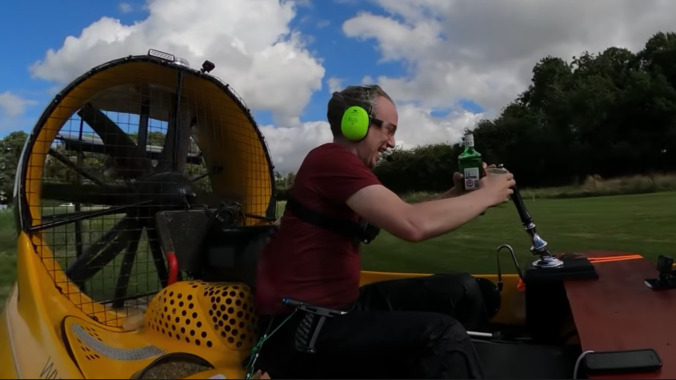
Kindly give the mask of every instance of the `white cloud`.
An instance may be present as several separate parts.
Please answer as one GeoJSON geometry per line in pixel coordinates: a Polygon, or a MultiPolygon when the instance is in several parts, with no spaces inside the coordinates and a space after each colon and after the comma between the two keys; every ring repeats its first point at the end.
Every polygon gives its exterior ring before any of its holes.
{"type": "Polygon", "coordinates": [[[23,115],[27,107],[35,104],[35,101],[31,100],[25,99],[12,93],[8,91],[4,91],[6,92],[0,93],[0,116],[11,117],[15,117],[23,115]]]}
{"type": "Polygon", "coordinates": [[[149,14],[146,19],[131,25],[125,25],[116,19],[104,17],[83,29],[79,36],[68,36],[58,50],[50,49],[42,60],[33,64],[30,69],[34,77],[59,82],[68,82],[92,67],[112,59],[132,54],[145,54],[149,48],[165,51],[187,59],[193,67],[198,67],[206,58],[217,64],[212,73],[233,86],[252,109],[271,109],[277,123],[286,125],[294,122],[308,102],[313,92],[321,88],[321,80],[325,72],[320,62],[305,47],[305,36],[289,28],[290,21],[295,17],[297,2],[269,0],[205,0],[198,2],[188,2],[177,0],[150,0],[147,5],[149,14]]]}
{"type": "Polygon", "coordinates": [[[327,81],[329,94],[331,94],[336,91],[339,91],[344,87],[342,83],[344,79],[335,77],[330,77],[327,81]]]}
{"type": "Polygon", "coordinates": [[[318,20],[316,25],[318,29],[319,28],[325,28],[331,25],[331,21],[327,19],[320,19],[322,20],[318,20]]]}
{"type": "Polygon", "coordinates": [[[322,121],[316,121],[314,122],[306,122],[299,126],[290,128],[270,126],[262,126],[261,131],[265,137],[276,170],[281,173],[296,172],[305,156],[310,150],[320,144],[329,142],[333,140],[331,131],[328,122],[322,121]]]}
{"type": "Polygon", "coordinates": [[[38,103],[33,100],[23,98],[8,91],[6,91],[0,94],[0,131],[11,130],[17,130],[16,125],[25,125],[28,121],[23,118],[27,108],[38,103]]]}
{"type": "Polygon", "coordinates": [[[133,11],[133,7],[130,3],[122,2],[121,2],[118,7],[120,12],[125,13],[129,13],[133,11]]]}
{"type": "MultiPolygon", "coordinates": [[[[480,116],[457,111],[440,120],[425,119],[426,111],[436,107],[453,108],[461,99],[472,99],[486,110],[483,117],[493,117],[529,85],[533,64],[547,55],[559,56],[568,61],[585,51],[598,52],[612,46],[624,47],[636,52],[641,49],[647,40],[657,31],[672,31],[676,16],[676,2],[656,0],[637,2],[629,0],[566,1],[546,0],[519,0],[504,2],[489,0],[462,1],[458,0],[373,0],[385,10],[384,16],[362,11],[343,23],[343,30],[346,35],[360,41],[375,43],[381,55],[381,61],[401,62],[408,72],[401,76],[381,76],[376,79],[401,105],[411,102],[419,109],[406,111],[422,118],[421,124],[433,123],[439,131],[447,131],[450,127],[458,135],[463,127],[472,125],[480,116]]],[[[402,132],[415,125],[402,120],[402,132]]],[[[444,132],[440,132],[439,139],[445,139],[444,132]]]]}
{"type": "Polygon", "coordinates": [[[409,104],[405,104],[398,107],[400,128],[396,134],[395,139],[396,145],[406,149],[421,145],[441,143],[453,144],[460,141],[464,129],[474,126],[482,116],[465,110],[454,110],[447,116],[443,118],[436,118],[431,115],[431,110],[409,104]]]}

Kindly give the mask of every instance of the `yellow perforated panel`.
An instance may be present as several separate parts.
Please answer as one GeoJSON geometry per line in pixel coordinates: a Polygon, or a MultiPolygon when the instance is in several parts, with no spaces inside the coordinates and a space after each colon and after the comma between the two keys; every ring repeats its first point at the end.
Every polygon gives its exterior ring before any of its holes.
{"type": "Polygon", "coordinates": [[[242,283],[209,283],[198,281],[185,281],[175,283],[159,292],[151,302],[146,315],[146,324],[148,328],[176,340],[192,344],[201,347],[212,347],[220,343],[233,350],[249,350],[253,345],[255,337],[257,320],[254,311],[254,301],[252,293],[248,286],[242,283]]]}

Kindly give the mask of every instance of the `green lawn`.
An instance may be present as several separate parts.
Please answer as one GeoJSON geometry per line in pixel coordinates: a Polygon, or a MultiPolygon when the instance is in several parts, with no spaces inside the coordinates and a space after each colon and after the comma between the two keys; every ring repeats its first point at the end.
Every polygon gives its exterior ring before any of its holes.
{"type": "MultiPolygon", "coordinates": [[[[659,254],[676,255],[676,232],[673,228],[676,223],[676,191],[646,194],[565,199],[524,200],[542,238],[547,241],[552,252],[578,252],[586,250],[601,249],[638,252],[654,261],[659,254]]],[[[520,222],[516,209],[512,203],[507,203],[489,210],[485,214],[452,233],[421,243],[406,243],[384,232],[370,245],[363,248],[363,268],[375,270],[425,272],[455,270],[474,272],[496,272],[496,250],[502,243],[510,244],[516,252],[522,268],[534,258],[529,251],[530,241],[520,222]]],[[[500,253],[503,271],[515,272],[507,251],[500,253]]]]}
{"type": "MultiPolygon", "coordinates": [[[[552,252],[577,252],[594,249],[606,249],[641,253],[654,261],[659,254],[676,255],[676,232],[673,228],[676,223],[676,191],[647,194],[564,199],[525,200],[541,236],[548,242],[552,252]]],[[[372,244],[363,247],[363,268],[371,270],[420,272],[463,271],[482,273],[496,272],[496,248],[503,243],[510,244],[516,251],[522,269],[534,258],[528,251],[530,241],[521,224],[513,204],[507,203],[489,210],[485,214],[454,232],[422,243],[406,243],[382,231],[372,244]]],[[[11,283],[15,280],[15,237],[12,213],[0,211],[0,300],[4,299],[11,283]]],[[[514,267],[506,251],[501,256],[503,272],[514,272],[514,267]]]]}
{"type": "Polygon", "coordinates": [[[16,238],[13,213],[9,211],[0,211],[0,310],[4,305],[4,301],[9,292],[11,285],[16,280],[16,259],[14,253],[16,246],[16,238]]]}
{"type": "Polygon", "coordinates": [[[4,210],[5,211],[0,211],[0,253],[9,253],[14,251],[16,246],[16,237],[14,221],[14,216],[13,212],[4,210]]]}

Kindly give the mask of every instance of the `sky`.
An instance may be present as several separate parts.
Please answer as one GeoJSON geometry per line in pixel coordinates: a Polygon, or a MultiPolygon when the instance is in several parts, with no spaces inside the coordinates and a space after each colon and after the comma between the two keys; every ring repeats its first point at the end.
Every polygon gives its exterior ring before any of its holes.
{"type": "Polygon", "coordinates": [[[394,98],[400,116],[396,144],[405,149],[424,144],[459,142],[464,128],[474,128],[479,120],[494,117],[529,86],[533,66],[548,54],[569,61],[585,51],[596,53],[614,45],[636,52],[657,32],[676,31],[676,1],[668,0],[334,0],[146,0],[66,0],[2,1],[0,5],[0,47],[3,53],[0,68],[0,138],[16,130],[30,131],[53,96],[79,75],[104,62],[127,55],[146,54],[149,48],[165,51],[184,58],[197,69],[206,58],[216,65],[212,73],[231,85],[251,109],[269,148],[277,172],[296,171],[307,151],[332,139],[326,118],[326,104],[332,92],[351,84],[378,83],[394,98]]]}

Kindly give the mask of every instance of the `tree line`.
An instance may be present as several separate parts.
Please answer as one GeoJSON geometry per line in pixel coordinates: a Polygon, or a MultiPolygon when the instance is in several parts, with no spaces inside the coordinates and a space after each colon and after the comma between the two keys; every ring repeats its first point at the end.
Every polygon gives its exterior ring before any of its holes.
{"type": "Polygon", "coordinates": [[[17,167],[24,144],[28,136],[24,131],[17,131],[11,133],[4,138],[0,140],[0,204],[7,204],[12,201],[15,175],[17,167]]]}
{"type": "MultiPolygon", "coordinates": [[[[639,52],[634,53],[624,48],[610,47],[597,54],[586,52],[568,62],[558,57],[547,56],[534,65],[530,86],[506,106],[496,118],[482,120],[472,129],[476,148],[487,162],[502,163],[515,174],[520,185],[533,187],[567,185],[591,175],[599,175],[604,178],[656,172],[674,172],[676,160],[676,34],[659,32],[653,35],[639,52]]],[[[375,168],[375,172],[384,184],[397,192],[422,191],[440,191],[452,186],[451,173],[457,169],[457,157],[463,149],[459,142],[452,145],[444,144],[428,145],[409,150],[396,150],[375,168]]]]}

